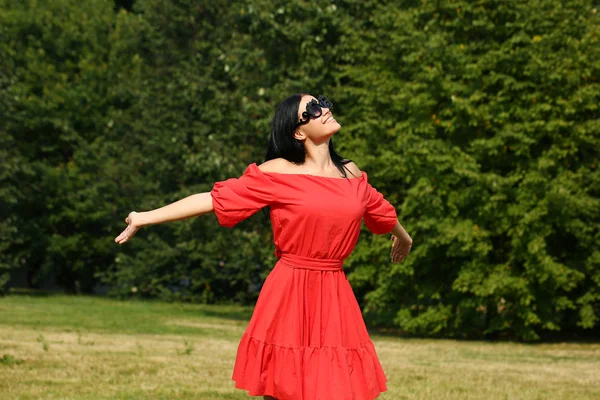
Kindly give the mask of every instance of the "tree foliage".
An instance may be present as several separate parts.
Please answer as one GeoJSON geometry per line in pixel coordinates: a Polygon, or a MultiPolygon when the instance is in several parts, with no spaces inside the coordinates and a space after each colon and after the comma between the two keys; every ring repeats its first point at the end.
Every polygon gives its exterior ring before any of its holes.
{"type": "Polygon", "coordinates": [[[369,173],[371,183],[396,205],[401,221],[415,241],[411,255],[402,264],[389,264],[389,238],[365,233],[344,267],[369,322],[416,335],[455,337],[494,337],[500,334],[532,341],[553,332],[580,333],[598,330],[600,314],[600,197],[599,38],[598,11],[590,0],[509,2],[503,1],[357,1],[313,2],[268,0],[208,1],[188,0],[84,1],[0,0],[0,272],[0,287],[6,287],[10,270],[25,269],[31,286],[52,278],[69,292],[90,292],[101,284],[111,295],[153,297],[191,301],[253,303],[275,260],[269,224],[261,213],[232,230],[219,228],[215,217],[206,217],[148,228],[121,249],[113,241],[129,211],[156,208],[196,192],[210,191],[213,182],[240,175],[247,164],[263,160],[274,106],[293,91],[324,92],[334,101],[343,129],[333,138],[340,153],[369,173]]]}

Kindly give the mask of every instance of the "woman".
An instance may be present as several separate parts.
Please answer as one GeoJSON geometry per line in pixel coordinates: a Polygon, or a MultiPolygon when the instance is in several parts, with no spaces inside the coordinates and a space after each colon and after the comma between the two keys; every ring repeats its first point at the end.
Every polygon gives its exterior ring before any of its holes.
{"type": "Polygon", "coordinates": [[[293,95],[280,104],[272,121],[272,130],[265,162],[260,165],[250,164],[241,177],[216,182],[210,192],[196,194],[161,208],[147,212],[131,212],[126,220],[128,227],[114,240],[120,244],[126,242],[143,226],[194,217],[214,211],[221,226],[231,227],[266,206],[270,206],[270,216],[278,261],[264,282],[248,326],[239,343],[232,378],[236,382],[235,387],[247,390],[251,396],[262,396],[266,399],[291,400],[340,399],[371,400],[387,389],[386,378],[366,329],[360,309],[342,268],[343,261],[355,247],[363,219],[369,230],[376,234],[392,234],[391,262],[402,262],[410,250],[413,241],[398,221],[394,207],[374,188],[367,182],[367,175],[352,162],[341,158],[335,151],[330,139],[341,127],[331,114],[332,104],[325,98],[301,93],[293,95]]]}

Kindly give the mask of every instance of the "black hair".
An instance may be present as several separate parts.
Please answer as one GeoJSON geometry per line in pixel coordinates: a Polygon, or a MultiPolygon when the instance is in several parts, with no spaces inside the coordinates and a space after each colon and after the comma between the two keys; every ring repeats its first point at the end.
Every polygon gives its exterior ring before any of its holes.
{"type": "MultiPolygon", "coordinates": [[[[281,102],[278,106],[272,120],[271,131],[265,161],[281,157],[295,164],[302,164],[305,162],[306,154],[304,143],[294,137],[298,120],[298,110],[302,97],[308,93],[296,93],[281,102]]],[[[344,165],[351,161],[343,158],[335,151],[333,143],[333,138],[330,138],[329,145],[329,152],[333,162],[345,178],[347,178],[346,169],[344,165]]]]}

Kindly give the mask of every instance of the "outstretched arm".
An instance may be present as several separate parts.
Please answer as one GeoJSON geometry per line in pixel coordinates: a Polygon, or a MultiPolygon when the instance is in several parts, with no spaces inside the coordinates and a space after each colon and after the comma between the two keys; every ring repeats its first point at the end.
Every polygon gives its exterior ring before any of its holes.
{"type": "Polygon", "coordinates": [[[213,211],[213,207],[212,198],[210,192],[204,192],[189,196],[185,198],[160,208],[144,212],[131,212],[125,220],[128,226],[120,235],[115,238],[116,243],[121,244],[127,242],[143,226],[157,224],[189,218],[202,215],[213,211]]]}

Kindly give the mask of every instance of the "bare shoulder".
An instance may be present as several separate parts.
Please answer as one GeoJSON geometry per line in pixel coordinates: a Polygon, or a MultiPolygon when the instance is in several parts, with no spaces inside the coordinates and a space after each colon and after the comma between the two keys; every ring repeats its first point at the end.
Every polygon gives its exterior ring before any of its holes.
{"type": "Polygon", "coordinates": [[[356,177],[360,177],[362,176],[362,172],[358,167],[353,161],[350,161],[344,164],[345,168],[351,172],[351,174],[355,176],[356,177]]]}
{"type": "Polygon", "coordinates": [[[276,159],[269,160],[257,166],[263,172],[284,173],[288,171],[291,167],[292,163],[287,160],[283,158],[274,158],[276,159]]]}

